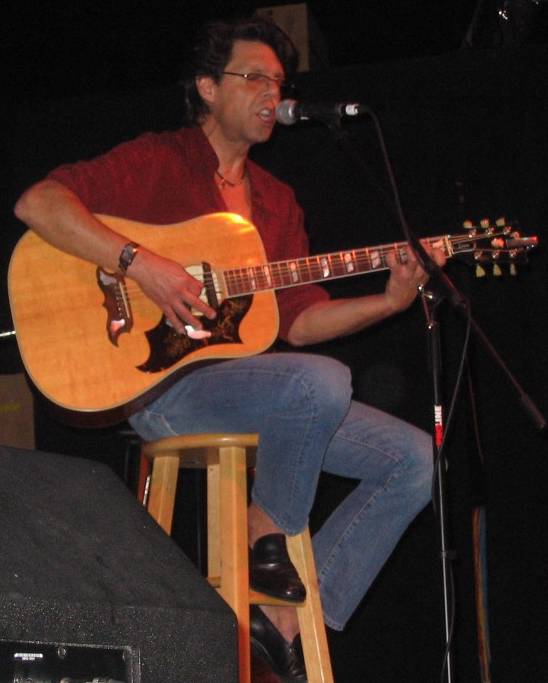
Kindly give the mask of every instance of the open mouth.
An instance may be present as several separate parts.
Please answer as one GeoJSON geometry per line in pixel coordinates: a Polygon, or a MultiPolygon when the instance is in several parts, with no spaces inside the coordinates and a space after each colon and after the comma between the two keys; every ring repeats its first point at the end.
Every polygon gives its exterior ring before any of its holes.
{"type": "Polygon", "coordinates": [[[273,124],[275,119],[275,112],[274,108],[264,107],[258,113],[259,118],[266,124],[273,124]]]}

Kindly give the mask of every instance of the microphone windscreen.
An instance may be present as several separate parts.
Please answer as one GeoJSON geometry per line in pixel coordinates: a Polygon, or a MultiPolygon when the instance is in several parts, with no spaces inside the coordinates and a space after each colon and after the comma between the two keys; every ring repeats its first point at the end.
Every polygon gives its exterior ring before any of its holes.
{"type": "Polygon", "coordinates": [[[296,100],[290,99],[280,101],[276,108],[276,118],[277,122],[283,125],[292,125],[297,121],[297,117],[295,115],[295,105],[297,104],[296,100]]]}

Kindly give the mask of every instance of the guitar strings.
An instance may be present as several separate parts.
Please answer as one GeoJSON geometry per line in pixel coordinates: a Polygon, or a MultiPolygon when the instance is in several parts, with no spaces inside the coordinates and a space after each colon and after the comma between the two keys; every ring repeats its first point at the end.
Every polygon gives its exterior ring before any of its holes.
{"type": "MultiPolygon", "coordinates": [[[[386,258],[390,253],[397,252],[407,245],[404,241],[388,246],[364,248],[298,258],[298,259],[244,267],[228,268],[223,271],[223,275],[228,288],[239,290],[233,294],[251,291],[274,289],[278,286],[296,285],[323,281],[337,275],[342,276],[362,273],[366,270],[381,270],[387,268],[386,258]],[[352,264],[357,267],[349,269],[344,257],[352,254],[352,264]]],[[[126,291],[130,294],[143,294],[141,289],[131,280],[125,279],[126,291]]],[[[431,238],[438,242],[440,238],[431,238]]]]}
{"type": "MultiPolygon", "coordinates": [[[[388,268],[386,257],[395,251],[402,261],[407,242],[398,242],[391,245],[345,250],[329,254],[314,255],[290,260],[243,267],[227,268],[222,271],[227,290],[228,297],[294,285],[321,282],[332,278],[356,275],[368,272],[384,270],[388,268]]],[[[451,237],[451,244],[456,245],[475,241],[481,236],[458,235],[451,237]]],[[[142,290],[130,280],[124,279],[127,294],[135,297],[143,295],[142,290]]],[[[430,246],[441,244],[447,254],[444,237],[422,238],[421,242],[430,246]]],[[[487,247],[482,251],[490,251],[487,247]]],[[[222,293],[217,289],[217,294],[222,293]]]]}

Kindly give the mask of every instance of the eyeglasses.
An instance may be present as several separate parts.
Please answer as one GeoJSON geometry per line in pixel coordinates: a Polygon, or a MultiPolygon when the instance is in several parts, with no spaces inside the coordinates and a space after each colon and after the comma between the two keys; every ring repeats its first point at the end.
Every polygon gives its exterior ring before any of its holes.
{"type": "Polygon", "coordinates": [[[273,82],[278,87],[281,92],[286,86],[286,81],[281,77],[271,77],[265,74],[255,72],[245,73],[241,73],[228,71],[224,71],[223,74],[226,75],[238,76],[253,84],[258,83],[268,86],[273,82]]]}

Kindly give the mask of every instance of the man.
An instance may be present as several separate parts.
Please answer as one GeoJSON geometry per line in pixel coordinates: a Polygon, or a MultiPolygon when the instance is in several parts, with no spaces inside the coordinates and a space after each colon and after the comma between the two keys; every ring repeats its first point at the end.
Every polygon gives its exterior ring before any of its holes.
{"type": "MultiPolygon", "coordinates": [[[[342,630],[409,523],[429,501],[432,460],[430,437],[418,429],[352,400],[349,370],[331,359],[300,353],[280,353],[227,361],[193,371],[130,420],[136,430],[146,439],[191,432],[260,432],[260,444],[249,515],[249,535],[252,552],[251,578],[256,588],[299,601],[303,587],[287,556],[283,534],[295,534],[306,526],[321,470],[358,479],[360,483],[338,507],[313,539],[326,624],[342,630]]],[[[134,244],[96,219],[94,213],[110,214],[150,223],[168,224],[215,211],[231,211],[253,220],[262,237],[269,261],[290,259],[308,254],[302,215],[291,190],[248,159],[250,146],[270,139],[282,85],[296,61],[294,49],[284,33],[265,20],[209,25],[197,38],[185,88],[190,127],[175,132],[145,135],[96,159],[56,169],[48,177],[27,190],[16,204],[16,215],[52,245],[131,278],[156,303],[179,334],[193,334],[202,327],[197,312],[213,320],[216,312],[199,298],[202,285],[175,262],[134,244]]],[[[383,294],[334,301],[316,284],[279,291],[280,336],[296,348],[359,331],[409,307],[427,278],[411,252],[403,264],[393,254],[389,259],[391,272],[383,294]]],[[[252,640],[257,649],[286,680],[304,681],[306,676],[299,647],[297,619],[293,609],[266,607],[252,610],[252,640]]],[[[437,262],[443,263],[443,255],[433,252],[437,262]]]]}

